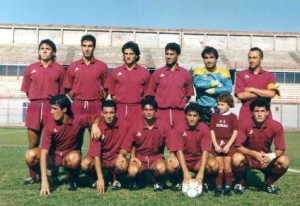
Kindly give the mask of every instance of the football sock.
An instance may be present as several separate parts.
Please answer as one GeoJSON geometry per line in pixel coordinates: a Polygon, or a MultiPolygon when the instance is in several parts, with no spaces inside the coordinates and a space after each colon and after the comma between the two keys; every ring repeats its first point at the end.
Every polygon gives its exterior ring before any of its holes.
{"type": "Polygon", "coordinates": [[[234,173],[237,181],[237,184],[245,185],[245,183],[247,172],[245,165],[243,165],[239,167],[234,169],[234,173]]]}
{"type": "Polygon", "coordinates": [[[233,173],[231,172],[226,172],[225,175],[225,184],[231,186],[232,184],[233,173]]]}
{"type": "Polygon", "coordinates": [[[265,173],[265,182],[267,185],[271,185],[275,183],[287,170],[285,170],[281,168],[277,167],[279,166],[274,166],[269,172],[265,173]]]}
{"type": "Polygon", "coordinates": [[[222,171],[220,174],[219,172],[216,178],[215,183],[217,185],[222,185],[223,177],[224,177],[224,173],[222,171]]]}

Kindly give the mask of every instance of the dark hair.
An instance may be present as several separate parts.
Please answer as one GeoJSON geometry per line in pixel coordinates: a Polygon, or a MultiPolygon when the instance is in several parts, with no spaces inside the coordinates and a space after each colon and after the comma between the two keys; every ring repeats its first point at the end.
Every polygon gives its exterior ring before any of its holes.
{"type": "Polygon", "coordinates": [[[229,93],[222,93],[224,94],[220,94],[217,99],[218,102],[226,102],[230,108],[233,108],[234,106],[234,101],[233,96],[229,93]]]}
{"type": "Polygon", "coordinates": [[[155,99],[153,98],[146,98],[142,100],[141,103],[141,105],[143,110],[146,105],[151,105],[153,107],[155,111],[157,111],[158,105],[155,99]]]}
{"type": "Polygon", "coordinates": [[[252,47],[249,51],[249,52],[252,51],[258,51],[260,55],[261,58],[263,58],[263,51],[258,47],[252,47]]]}
{"type": "Polygon", "coordinates": [[[268,99],[264,98],[258,98],[254,100],[250,103],[250,111],[253,112],[256,106],[257,107],[265,107],[267,111],[270,111],[270,103],[268,99]]]}
{"type": "MultiPolygon", "coordinates": [[[[40,50],[40,49],[42,45],[42,44],[46,44],[50,46],[53,52],[51,59],[51,60],[55,61],[56,60],[56,56],[55,54],[57,50],[56,47],[55,43],[51,40],[49,39],[45,39],[41,41],[38,47],[38,50],[40,50]]],[[[38,57],[39,60],[41,60],[40,54],[38,57]]]]}
{"type": "Polygon", "coordinates": [[[66,114],[71,117],[73,117],[73,113],[71,109],[71,102],[69,98],[65,95],[60,94],[58,95],[52,96],[49,101],[50,105],[58,105],[61,109],[65,108],[67,109],[66,114]]]}
{"type": "Polygon", "coordinates": [[[201,108],[199,104],[194,102],[191,102],[185,107],[184,112],[186,114],[188,114],[188,112],[193,111],[197,112],[200,117],[201,115],[201,108]]]}
{"type": "Polygon", "coordinates": [[[170,43],[168,43],[165,48],[165,52],[168,50],[174,51],[178,54],[176,55],[179,55],[181,54],[181,50],[180,45],[174,42],[170,43]]]}
{"type": "Polygon", "coordinates": [[[111,100],[104,100],[102,103],[101,109],[103,110],[104,107],[114,107],[116,112],[117,108],[115,101],[111,100]]]}
{"type": "Polygon", "coordinates": [[[127,49],[131,49],[135,54],[137,58],[136,57],[136,62],[138,62],[140,58],[140,50],[138,44],[132,41],[130,41],[126,43],[122,46],[122,50],[121,48],[123,54],[125,53],[123,52],[127,49]]]}
{"type": "Polygon", "coordinates": [[[89,34],[82,36],[81,41],[81,45],[82,45],[84,41],[92,41],[93,42],[93,46],[96,47],[96,40],[94,36],[89,34]]]}
{"type": "Polygon", "coordinates": [[[204,60],[205,53],[206,54],[213,54],[217,60],[219,56],[218,52],[214,47],[206,46],[202,52],[201,55],[204,60]]]}

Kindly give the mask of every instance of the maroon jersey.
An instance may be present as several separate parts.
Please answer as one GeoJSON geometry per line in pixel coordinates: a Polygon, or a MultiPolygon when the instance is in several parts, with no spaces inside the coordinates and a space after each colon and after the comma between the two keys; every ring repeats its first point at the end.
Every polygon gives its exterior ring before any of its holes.
{"type": "Polygon", "coordinates": [[[236,115],[232,113],[222,114],[214,113],[211,118],[210,125],[210,130],[213,130],[215,133],[216,139],[230,139],[234,130],[238,130],[238,122],[237,117],[236,115]]]}
{"type": "Polygon", "coordinates": [[[170,71],[166,66],[156,70],[151,76],[149,85],[147,90],[146,95],[155,96],[159,108],[184,108],[187,102],[188,97],[190,97],[194,95],[193,85],[191,77],[187,70],[177,65],[174,72],[170,71]]]}
{"type": "Polygon", "coordinates": [[[267,118],[263,128],[257,128],[252,118],[248,118],[248,119],[241,122],[239,126],[238,134],[237,139],[235,146],[238,147],[243,146],[251,150],[260,151],[262,151],[266,153],[270,153],[271,151],[271,146],[274,140],[275,148],[276,149],[282,150],[284,151],[286,147],[285,144],[284,130],[281,124],[271,118],[267,118]]]}
{"type": "Polygon", "coordinates": [[[91,116],[87,117],[79,116],[79,117],[75,119],[71,118],[68,118],[66,124],[61,124],[54,121],[53,121],[45,126],[45,129],[42,136],[41,149],[49,150],[52,152],[61,151],[65,151],[80,150],[79,138],[78,134],[79,134],[81,129],[86,127],[90,127],[94,121],[95,117],[91,116]]]}
{"type": "Polygon", "coordinates": [[[65,75],[65,71],[63,67],[59,64],[53,61],[47,68],[43,67],[42,62],[37,62],[30,65],[25,69],[22,83],[21,90],[27,93],[30,101],[44,99],[48,99],[60,93],[62,93],[63,89],[62,85],[63,79],[65,75]]]}
{"type": "Polygon", "coordinates": [[[131,135],[125,140],[123,146],[122,144],[122,148],[129,152],[131,151],[133,145],[137,146],[136,147],[136,155],[138,156],[139,154],[145,156],[154,156],[160,154],[164,154],[164,150],[166,141],[167,140],[168,132],[169,127],[162,122],[157,119],[154,124],[153,128],[151,129],[147,128],[147,127],[143,119],[140,119],[132,129],[131,131],[131,135]]]}
{"type": "Polygon", "coordinates": [[[75,99],[86,101],[91,100],[102,100],[102,90],[103,92],[105,82],[109,75],[108,69],[107,65],[103,62],[94,58],[93,58],[89,65],[86,65],[82,59],[76,61],[70,65],[67,71],[66,79],[65,80],[64,87],[71,90],[70,95],[75,99]]]}
{"type": "Polygon", "coordinates": [[[118,103],[129,104],[133,104],[140,103],[143,98],[149,81],[150,75],[149,71],[139,65],[137,63],[131,71],[127,70],[125,65],[118,67],[111,72],[109,80],[107,84],[109,89],[108,93],[114,96],[115,101],[118,103]]]}
{"type": "Polygon", "coordinates": [[[198,123],[197,127],[193,130],[192,131],[187,123],[188,122],[183,122],[180,124],[172,130],[171,129],[171,133],[168,145],[170,151],[173,152],[181,150],[184,154],[186,162],[187,161],[198,158],[202,155],[203,151],[207,151],[210,152],[211,148],[211,143],[210,132],[208,127],[205,123],[201,122],[198,123]]]}
{"type": "Polygon", "coordinates": [[[113,128],[108,127],[105,121],[101,121],[99,125],[100,131],[101,129],[102,134],[99,141],[92,139],[90,140],[90,144],[89,149],[87,154],[92,157],[100,156],[103,162],[104,161],[109,161],[116,158],[119,153],[122,144],[125,140],[129,133],[129,125],[126,121],[122,121],[118,118],[113,128]]]}
{"type": "MultiPolygon", "coordinates": [[[[238,73],[235,85],[235,95],[239,94],[237,93],[245,92],[245,88],[248,87],[252,87],[260,89],[268,90],[276,90],[276,83],[274,74],[269,72],[262,69],[258,74],[254,74],[254,72],[249,69],[247,69],[238,73]]],[[[251,117],[251,114],[249,106],[250,104],[253,100],[249,100],[245,101],[242,101],[242,106],[240,110],[239,117],[239,121],[246,119],[251,117]]]]}

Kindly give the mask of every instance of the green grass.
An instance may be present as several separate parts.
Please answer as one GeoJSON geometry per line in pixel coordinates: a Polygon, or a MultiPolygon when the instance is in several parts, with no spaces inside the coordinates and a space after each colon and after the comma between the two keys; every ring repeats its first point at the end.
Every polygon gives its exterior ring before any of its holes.
{"type": "MultiPolygon", "coordinates": [[[[107,205],[193,205],[257,205],[300,205],[300,173],[288,172],[276,183],[281,190],[277,196],[267,194],[261,190],[259,186],[262,180],[262,174],[256,170],[251,170],[248,176],[248,187],[242,196],[234,195],[228,197],[214,198],[212,191],[196,199],[187,198],[181,195],[181,192],[174,192],[168,189],[160,193],[154,193],[151,187],[133,192],[123,189],[119,191],[112,191],[110,187],[105,194],[99,195],[92,189],[86,186],[88,178],[83,175],[80,178],[80,185],[83,185],[75,192],[69,192],[64,184],[60,186],[48,196],[40,197],[39,194],[38,185],[23,186],[23,181],[27,174],[27,168],[24,161],[24,154],[27,148],[28,141],[25,129],[12,129],[0,128],[0,205],[92,205],[96,204],[107,205]]],[[[299,150],[300,142],[300,133],[286,133],[287,148],[286,152],[290,159],[290,168],[300,170],[300,154],[299,150]]],[[[89,140],[86,136],[84,147],[85,147],[84,154],[89,140]]]]}

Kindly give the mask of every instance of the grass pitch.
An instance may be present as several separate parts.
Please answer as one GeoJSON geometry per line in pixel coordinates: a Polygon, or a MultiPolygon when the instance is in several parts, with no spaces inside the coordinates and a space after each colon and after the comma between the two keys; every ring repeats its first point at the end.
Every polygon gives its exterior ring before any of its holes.
{"type": "MultiPolygon", "coordinates": [[[[14,129],[0,128],[0,205],[93,205],[97,204],[106,205],[207,205],[241,205],[245,206],[250,205],[300,205],[300,154],[299,150],[300,144],[300,133],[286,133],[287,150],[286,153],[290,159],[290,168],[295,171],[288,171],[276,184],[280,189],[279,195],[271,195],[261,191],[261,186],[263,178],[261,173],[255,170],[251,170],[248,175],[248,186],[244,194],[239,196],[234,194],[230,197],[214,198],[212,190],[195,199],[182,196],[181,192],[173,192],[169,188],[159,193],[154,192],[151,186],[145,188],[140,190],[131,192],[126,189],[118,191],[112,191],[110,186],[106,193],[102,195],[97,194],[92,188],[88,187],[88,178],[84,175],[80,175],[79,187],[77,191],[73,192],[69,192],[66,185],[62,184],[48,196],[39,196],[38,184],[27,186],[23,185],[23,181],[28,175],[27,168],[24,161],[24,156],[28,143],[26,129],[14,129]]],[[[85,137],[83,154],[85,154],[88,143],[88,137],[85,137]]]]}

